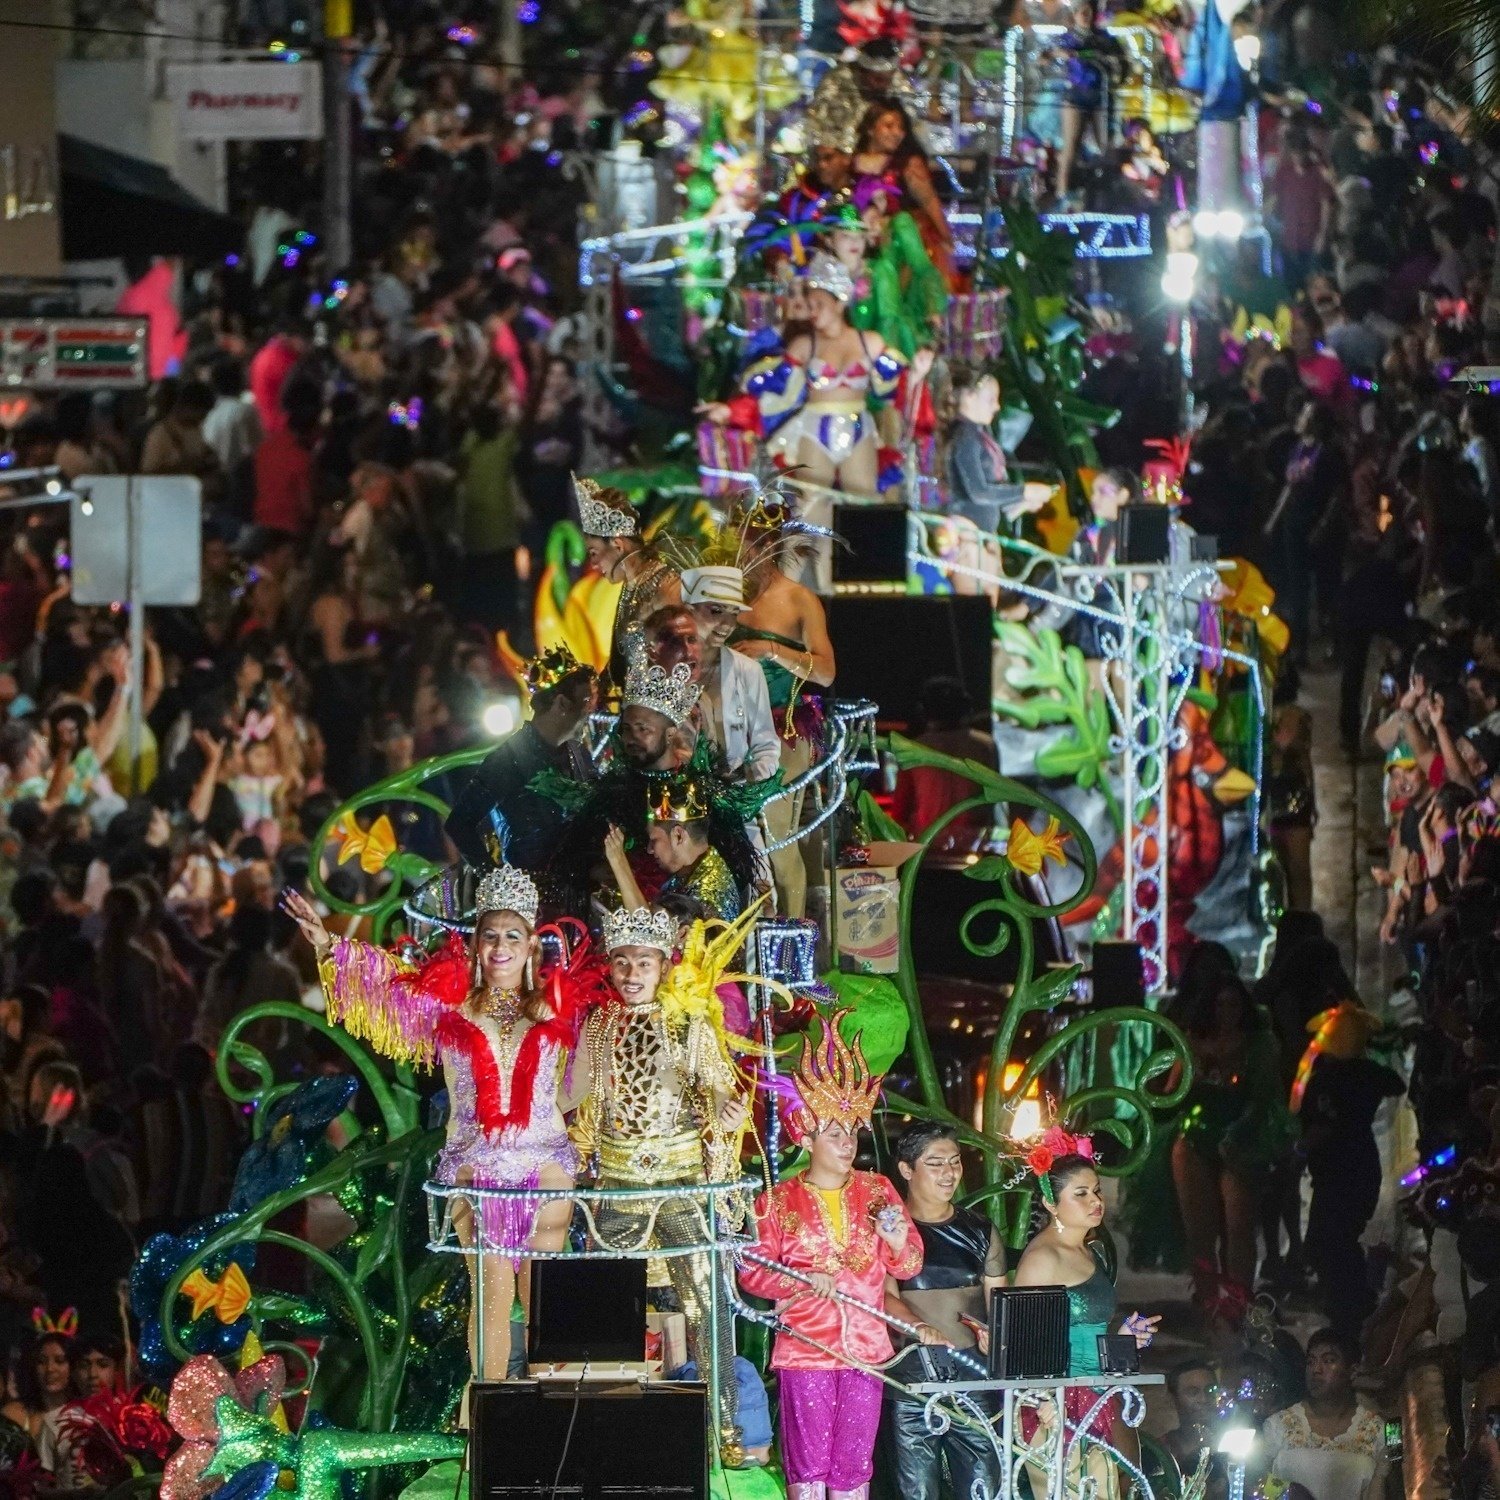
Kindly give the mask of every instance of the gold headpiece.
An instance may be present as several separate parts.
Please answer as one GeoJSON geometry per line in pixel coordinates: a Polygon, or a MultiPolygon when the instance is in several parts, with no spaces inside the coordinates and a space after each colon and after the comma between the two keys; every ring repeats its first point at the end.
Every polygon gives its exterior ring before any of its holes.
{"type": "Polygon", "coordinates": [[[884,1076],[870,1074],[858,1039],[846,1044],[840,1032],[841,1021],[852,1012],[843,1008],[822,1021],[822,1034],[816,1045],[809,1040],[805,1047],[802,1062],[794,1081],[799,1102],[788,1117],[788,1127],[796,1138],[805,1140],[832,1123],[842,1123],[853,1133],[870,1124],[884,1076]]]}
{"type": "Polygon", "coordinates": [[[674,949],[677,923],[669,912],[650,907],[621,909],[605,913],[602,924],[603,943],[606,950],[611,952],[621,947],[652,947],[669,957],[674,949]]]}
{"type": "Polygon", "coordinates": [[[859,125],[868,106],[848,68],[835,68],[825,75],[804,114],[803,135],[807,148],[824,147],[852,155],[858,147],[859,125]]]}
{"type": "Polygon", "coordinates": [[[574,475],[572,481],[579,509],[581,528],[585,535],[606,538],[637,535],[639,529],[636,513],[624,491],[599,485],[595,480],[574,475]]]}
{"type": "Polygon", "coordinates": [[[530,697],[534,699],[537,695],[548,691],[567,678],[585,669],[566,645],[560,644],[543,651],[527,662],[524,671],[525,684],[530,697]]]}
{"type": "Polygon", "coordinates": [[[685,663],[678,663],[669,674],[662,665],[646,662],[634,662],[628,669],[621,707],[643,707],[663,715],[675,725],[681,725],[689,719],[700,695],[701,686],[693,680],[691,668],[685,663]]]}
{"type": "Polygon", "coordinates": [[[650,822],[679,824],[700,821],[709,815],[709,795],[699,780],[686,776],[673,776],[662,781],[648,800],[647,817],[650,822]]]}
{"type": "Polygon", "coordinates": [[[535,928],[539,905],[538,889],[526,872],[514,866],[503,865],[486,873],[480,881],[477,888],[474,914],[476,923],[487,913],[497,911],[511,911],[522,917],[530,927],[535,928]]]}

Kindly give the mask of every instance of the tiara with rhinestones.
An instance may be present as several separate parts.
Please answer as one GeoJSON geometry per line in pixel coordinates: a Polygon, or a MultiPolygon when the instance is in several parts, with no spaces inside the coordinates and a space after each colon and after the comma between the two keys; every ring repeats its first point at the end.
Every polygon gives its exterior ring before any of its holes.
{"type": "Polygon", "coordinates": [[[847,304],[851,301],[855,290],[853,278],[847,267],[826,253],[820,252],[813,257],[804,279],[807,288],[822,290],[836,298],[840,303],[847,304]]]}
{"type": "Polygon", "coordinates": [[[623,491],[599,485],[595,480],[574,475],[572,481],[580,513],[581,528],[585,535],[600,537],[634,536],[638,531],[638,521],[634,510],[623,491]]]}
{"type": "Polygon", "coordinates": [[[674,949],[677,923],[670,913],[650,906],[631,909],[620,909],[605,914],[602,925],[604,945],[607,951],[625,947],[652,947],[669,956],[674,949]]]}
{"type": "Polygon", "coordinates": [[[673,776],[664,779],[648,798],[647,817],[649,821],[660,823],[688,823],[700,821],[709,815],[709,793],[698,779],[687,776],[673,776]]]}
{"type": "Polygon", "coordinates": [[[663,715],[676,725],[681,725],[690,717],[700,695],[701,686],[693,680],[691,668],[684,662],[679,662],[669,674],[660,664],[646,663],[632,664],[627,672],[621,707],[644,707],[663,715]]]}
{"type": "Polygon", "coordinates": [[[512,912],[522,917],[530,927],[535,928],[539,905],[538,888],[524,870],[510,865],[502,865],[486,873],[478,883],[475,902],[474,919],[476,924],[486,913],[500,911],[512,912]]]}

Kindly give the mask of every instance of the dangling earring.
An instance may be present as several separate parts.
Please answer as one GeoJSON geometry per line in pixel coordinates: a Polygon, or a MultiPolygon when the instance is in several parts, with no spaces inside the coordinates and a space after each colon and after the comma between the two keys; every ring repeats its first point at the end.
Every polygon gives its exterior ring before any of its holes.
{"type": "Polygon", "coordinates": [[[1059,1235],[1063,1234],[1065,1231],[1060,1219],[1060,1215],[1053,1214],[1053,1224],[1056,1231],[1059,1235]]]}
{"type": "Polygon", "coordinates": [[[480,959],[477,948],[473,957],[471,981],[471,989],[477,990],[481,985],[481,966],[480,959]]]}
{"type": "Polygon", "coordinates": [[[527,993],[535,991],[535,952],[529,950],[524,970],[524,987],[527,993]]]}

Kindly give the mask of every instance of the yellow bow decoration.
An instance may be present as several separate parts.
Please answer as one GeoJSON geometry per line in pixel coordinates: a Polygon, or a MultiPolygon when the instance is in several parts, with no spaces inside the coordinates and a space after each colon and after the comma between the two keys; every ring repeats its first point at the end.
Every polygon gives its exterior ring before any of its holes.
{"type": "Polygon", "coordinates": [[[190,1298],[192,1303],[192,1316],[195,1320],[212,1309],[221,1323],[228,1325],[237,1321],[248,1309],[252,1295],[250,1286],[238,1263],[232,1263],[218,1281],[211,1280],[201,1268],[194,1270],[182,1283],[179,1293],[190,1298]]]}
{"type": "Polygon", "coordinates": [[[341,865],[358,857],[363,871],[368,874],[376,874],[383,870],[398,848],[393,826],[388,816],[381,813],[367,831],[358,824],[355,814],[351,810],[342,816],[336,828],[342,841],[337,862],[341,865]]]}
{"type": "Polygon", "coordinates": [[[1015,870],[1029,877],[1034,877],[1039,874],[1046,859],[1050,858],[1061,865],[1066,863],[1064,844],[1066,838],[1056,817],[1049,817],[1046,829],[1038,835],[1020,818],[1013,819],[1010,831],[1006,857],[1015,870]]]}

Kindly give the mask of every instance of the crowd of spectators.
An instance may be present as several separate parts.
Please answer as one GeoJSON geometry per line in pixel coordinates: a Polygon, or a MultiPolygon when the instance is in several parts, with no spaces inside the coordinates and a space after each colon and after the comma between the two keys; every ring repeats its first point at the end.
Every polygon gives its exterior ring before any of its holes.
{"type": "MultiPolygon", "coordinates": [[[[329,265],[284,148],[264,147],[248,177],[244,254],[181,269],[182,327],[159,340],[172,365],[141,400],[71,397],[31,414],[14,433],[15,462],[83,473],[195,474],[205,486],[201,606],[149,614],[144,672],[132,680],[121,612],[77,606],[67,592],[67,528],[53,509],[7,511],[0,574],[0,905],[5,957],[0,1016],[0,1343],[16,1352],[10,1419],[44,1455],[61,1406],[122,1375],[126,1332],[119,1287],[141,1242],[221,1210],[247,1128],[213,1077],[223,1027],[249,1004],[315,995],[315,978],[275,895],[306,885],[309,841],[344,797],[423,758],[477,743],[497,684],[494,631],[525,641],[528,591],[585,440],[579,390],[575,227],[586,188],[566,167],[598,115],[625,106],[607,42],[537,83],[492,67],[425,11],[374,39],[360,73],[354,264],[329,265]],[[34,1307],[77,1310],[79,1336],[30,1326],[34,1307]],[[125,732],[133,697],[146,717],[138,750],[125,732]]],[[[1387,754],[1390,822],[1385,938],[1408,960],[1411,1016],[1422,1020],[1408,1086],[1426,1173],[1410,1209],[1423,1251],[1411,1268],[1359,1246],[1380,1188],[1371,1121],[1392,1088],[1367,1069],[1314,1071],[1299,1127],[1303,1151],[1237,1198],[1232,1170],[1213,1186],[1215,1231],[1247,1230],[1231,1247],[1278,1289],[1306,1269],[1329,1329],[1306,1347],[1306,1398],[1265,1403],[1265,1462],[1324,1500],[1354,1499],[1345,1477],[1324,1487],[1275,1460],[1369,1425],[1350,1383],[1359,1363],[1393,1374],[1424,1327],[1450,1381],[1455,1458],[1477,1494],[1500,1481],[1500,1455],[1485,1413],[1500,1402],[1500,1268],[1495,1254],[1500,818],[1489,789],[1500,760],[1500,617],[1494,603],[1500,452],[1494,403],[1449,383],[1486,354],[1483,319],[1497,224],[1487,156],[1418,70],[1397,65],[1338,83],[1328,107],[1267,131],[1268,200],[1280,280],[1228,260],[1205,279],[1197,305],[1201,424],[1184,484],[1194,528],[1264,567],[1292,633],[1267,770],[1269,832],[1286,865],[1292,905],[1270,974],[1242,997],[1205,963],[1181,1009],[1208,1079],[1258,1027],[1274,1034],[1275,1089],[1285,1098],[1312,1019],[1354,992],[1311,914],[1312,774],[1298,676],[1331,653],[1342,674],[1339,732],[1352,755],[1387,754]],[[1304,1233],[1295,1161],[1307,1163],[1314,1197],[1304,1233]]],[[[305,1035],[267,1029],[250,1038],[286,1072],[334,1066],[305,1035]]],[[[1173,1375],[1186,1429],[1202,1375],[1260,1390],[1254,1366],[1173,1375]]],[[[433,821],[401,829],[402,842],[435,859],[451,853],[433,821]]],[[[1114,443],[1140,429],[1129,408],[1114,443]]]]}

